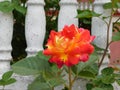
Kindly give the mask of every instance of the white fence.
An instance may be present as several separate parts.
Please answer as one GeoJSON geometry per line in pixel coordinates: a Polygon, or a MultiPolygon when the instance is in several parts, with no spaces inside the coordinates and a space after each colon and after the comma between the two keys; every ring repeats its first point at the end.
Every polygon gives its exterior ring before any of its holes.
{"type": "MultiPolygon", "coordinates": [[[[25,33],[27,45],[27,49],[26,49],[28,56],[35,55],[39,50],[43,50],[43,44],[46,28],[46,21],[44,7],[45,4],[44,0],[28,0],[27,5],[27,11],[25,25],[25,33]]],[[[11,43],[13,31],[13,17],[12,13],[6,13],[0,12],[0,75],[9,70],[10,70],[10,61],[12,60],[11,53],[12,50],[11,43]]],[[[61,30],[65,24],[66,25],[74,24],[78,26],[78,19],[74,17],[77,15],[77,10],[79,6],[77,0],[61,0],[60,3],[60,10],[58,20],[58,30],[61,30]]],[[[95,43],[99,46],[105,47],[106,39],[106,26],[104,23],[104,22],[97,18],[93,18],[92,21],[92,34],[97,36],[97,38],[95,41],[95,43]]],[[[30,77],[26,77],[16,76],[15,74],[14,78],[15,76],[18,80],[18,82],[14,84],[7,87],[8,89],[15,90],[27,90],[27,85],[32,79],[28,78],[30,77]]],[[[94,10],[99,13],[104,13],[104,15],[110,15],[110,11],[109,10],[107,11],[102,8],[102,5],[105,3],[111,1],[109,0],[95,0],[94,5],[94,10]]],[[[112,28],[111,26],[110,36],[111,38],[112,32],[112,28]]],[[[82,4],[81,2],[80,6],[85,5],[84,3],[82,4]]],[[[0,0],[0,1],[4,1],[2,0],[0,0]]],[[[119,89],[114,89],[117,90],[119,89]]]]}

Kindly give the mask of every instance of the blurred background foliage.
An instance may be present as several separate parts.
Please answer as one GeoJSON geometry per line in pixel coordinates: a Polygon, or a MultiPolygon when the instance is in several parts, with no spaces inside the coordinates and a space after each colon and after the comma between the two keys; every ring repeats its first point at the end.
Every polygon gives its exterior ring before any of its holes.
{"type": "MultiPolygon", "coordinates": [[[[20,11],[14,10],[13,9],[14,23],[14,27],[13,31],[14,29],[13,33],[12,46],[13,50],[12,48],[12,54],[11,52],[13,59],[13,63],[15,60],[15,62],[25,57],[26,57],[27,54],[25,50],[27,46],[26,44],[25,35],[25,17],[26,11],[25,14],[18,12],[20,11]]],[[[26,5],[26,1],[28,0],[13,0],[15,1],[12,0],[12,2],[15,2],[22,6],[22,7],[26,9],[27,8],[26,5]]]]}

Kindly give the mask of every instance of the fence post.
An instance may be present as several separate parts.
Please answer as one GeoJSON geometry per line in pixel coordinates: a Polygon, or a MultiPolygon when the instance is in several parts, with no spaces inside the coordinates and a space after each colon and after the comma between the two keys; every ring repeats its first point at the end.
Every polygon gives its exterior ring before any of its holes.
{"type": "MultiPolygon", "coordinates": [[[[102,19],[102,17],[98,18],[99,17],[93,17],[92,20],[92,34],[96,36],[96,39],[94,40],[95,44],[102,48],[105,48],[106,44],[107,40],[106,42],[107,36],[107,25],[102,19]]],[[[95,0],[94,5],[94,11],[100,14],[103,14],[101,15],[108,17],[106,16],[110,16],[111,10],[110,9],[106,9],[106,11],[103,7],[103,3],[104,4],[108,2],[110,2],[110,0],[95,0]]],[[[110,37],[108,38],[111,38],[112,32],[112,30],[110,30],[110,37]]],[[[107,18],[106,21],[109,22],[109,18],[107,18]]]]}
{"type": "Polygon", "coordinates": [[[60,3],[60,10],[58,18],[58,30],[61,30],[64,26],[65,25],[76,24],[74,25],[78,26],[78,19],[74,17],[78,16],[77,15],[78,4],[77,0],[61,0],[60,3]]]}
{"type": "MultiPolygon", "coordinates": [[[[103,6],[105,3],[110,2],[110,0],[95,0],[94,5],[94,11],[98,13],[102,14],[102,16],[100,18],[96,17],[93,17],[92,20],[92,35],[95,35],[96,37],[94,41],[95,44],[100,47],[105,49],[106,48],[107,40],[107,25],[102,19],[103,15],[104,17],[110,16],[111,12],[111,9],[104,9],[103,6]]],[[[102,66],[101,65],[101,69],[102,69],[108,66],[109,60],[108,55],[105,56],[102,66]]],[[[109,37],[109,42],[111,40],[112,32],[112,22],[110,26],[109,37]]],[[[100,58],[103,56],[103,52],[99,52],[100,58]]],[[[110,18],[106,18],[108,19],[105,19],[108,24],[110,18]]],[[[110,53],[108,50],[107,54],[109,54],[110,53]]]]}
{"type": "MultiPolygon", "coordinates": [[[[13,31],[13,16],[11,12],[7,13],[4,13],[0,11],[0,75],[1,75],[5,72],[9,70],[10,70],[10,62],[12,58],[11,53],[12,50],[11,43],[13,31]]],[[[5,0],[0,0],[0,2],[3,1],[5,0]]]]}
{"type": "Polygon", "coordinates": [[[35,55],[39,50],[43,50],[43,43],[45,34],[45,30],[46,22],[45,18],[44,5],[45,5],[44,0],[28,0],[27,5],[28,6],[27,11],[26,20],[25,24],[26,22],[25,28],[25,32],[27,45],[27,49],[26,49],[28,56],[35,55]]]}

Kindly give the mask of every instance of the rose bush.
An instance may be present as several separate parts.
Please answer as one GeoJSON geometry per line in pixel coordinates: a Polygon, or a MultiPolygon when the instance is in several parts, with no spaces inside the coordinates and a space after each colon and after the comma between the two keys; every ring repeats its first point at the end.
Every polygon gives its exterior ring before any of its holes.
{"type": "MultiPolygon", "coordinates": [[[[28,86],[29,90],[42,90],[44,89],[49,90],[53,90],[55,86],[59,85],[64,84],[66,89],[72,90],[72,87],[77,77],[78,79],[79,75],[88,76],[86,75],[92,72],[86,71],[80,72],[86,67],[93,64],[97,57],[94,55],[91,56],[91,61],[88,56],[94,52],[94,48],[92,44],[90,43],[94,40],[95,36],[91,36],[89,31],[86,29],[76,27],[73,23],[72,25],[68,26],[67,25],[60,31],[59,32],[51,31],[48,41],[49,42],[45,45],[48,47],[44,50],[39,52],[37,56],[25,58],[25,59],[20,61],[16,63],[12,66],[14,71],[15,72],[22,75],[37,75],[36,79],[35,80],[31,85],[28,86]],[[64,79],[62,78],[64,77],[63,72],[63,71],[67,70],[69,83],[68,85],[66,84],[64,79]],[[38,87],[36,87],[36,83],[38,84],[42,84],[38,87]],[[81,65],[81,70],[79,70],[79,65],[81,65]],[[54,63],[52,64],[50,66],[50,63],[54,63]],[[45,56],[45,55],[49,55],[47,56],[49,57],[45,56]],[[39,78],[41,79],[39,82],[39,78]],[[77,71],[77,72],[75,71],[76,69],[77,71]],[[86,62],[88,63],[83,63],[86,62]],[[46,54],[44,55],[42,54],[46,54]],[[48,61],[49,59],[49,63],[48,61]],[[23,70],[24,68],[24,72],[23,70]],[[74,72],[74,76],[73,74],[74,72]]],[[[87,77],[91,77],[90,78],[94,77],[94,74],[92,77],[91,75],[87,77]]]]}

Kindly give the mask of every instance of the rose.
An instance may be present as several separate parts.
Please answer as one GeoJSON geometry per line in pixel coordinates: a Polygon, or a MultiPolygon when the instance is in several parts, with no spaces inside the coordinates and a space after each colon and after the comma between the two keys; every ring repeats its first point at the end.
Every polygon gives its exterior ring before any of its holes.
{"type": "Polygon", "coordinates": [[[90,36],[90,32],[88,30],[81,28],[79,28],[74,25],[69,25],[71,26],[65,26],[62,31],[59,32],[51,31],[48,41],[47,46],[46,44],[47,48],[48,49],[46,49],[42,52],[46,55],[52,56],[51,57],[49,61],[52,63],[56,63],[59,68],[60,68],[64,65],[68,66],[69,67],[77,64],[82,61],[82,62],[86,62],[88,59],[90,54],[94,51],[94,47],[91,44],[92,41],[94,40],[95,36],[90,36]]]}

